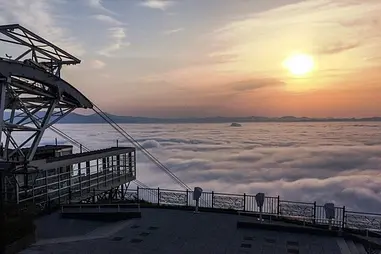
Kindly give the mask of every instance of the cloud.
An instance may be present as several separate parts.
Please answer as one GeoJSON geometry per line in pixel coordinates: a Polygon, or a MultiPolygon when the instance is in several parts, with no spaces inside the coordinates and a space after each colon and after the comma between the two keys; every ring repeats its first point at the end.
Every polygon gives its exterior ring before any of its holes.
{"type": "Polygon", "coordinates": [[[57,12],[58,7],[54,4],[65,4],[64,2],[43,0],[38,0],[32,1],[24,0],[14,1],[0,0],[0,16],[8,23],[18,23],[22,25],[55,44],[67,51],[75,55],[80,56],[84,54],[85,50],[81,42],[75,38],[70,36],[70,31],[59,23],[61,21],[57,12]]]}
{"type": "Polygon", "coordinates": [[[184,28],[179,28],[175,29],[164,31],[164,34],[168,35],[180,32],[184,30],[184,28]]]}
{"type": "Polygon", "coordinates": [[[160,143],[155,140],[146,140],[141,143],[142,147],[146,149],[155,148],[159,148],[161,146],[160,143]]]}
{"type": "Polygon", "coordinates": [[[166,10],[174,4],[174,1],[164,0],[144,0],[144,1],[140,3],[140,5],[146,7],[154,9],[158,9],[164,11],[166,10]]]}
{"type": "Polygon", "coordinates": [[[115,25],[118,26],[123,25],[123,23],[112,17],[107,15],[99,14],[97,15],[91,16],[94,18],[98,20],[99,21],[104,22],[111,25],[115,25]]]}
{"type": "Polygon", "coordinates": [[[241,81],[229,84],[228,86],[232,88],[235,91],[242,92],[251,91],[263,88],[277,87],[281,85],[284,85],[284,83],[278,80],[273,79],[269,78],[265,78],[261,79],[259,78],[257,79],[253,79],[241,81]]]}
{"type": "MultiPolygon", "coordinates": [[[[381,175],[380,171],[381,159],[381,136],[378,130],[381,126],[379,123],[254,123],[245,123],[238,133],[236,128],[230,128],[228,124],[192,124],[128,125],[129,133],[179,177],[191,187],[200,186],[205,190],[211,190],[222,192],[255,194],[262,191],[271,196],[280,195],[282,199],[311,202],[316,201],[320,204],[331,201],[340,206],[345,205],[348,210],[361,210],[378,212],[381,208],[381,175]]],[[[93,149],[115,145],[115,140],[119,139],[119,146],[130,146],[110,127],[95,125],[59,125],[58,128],[85,145],[93,149]]],[[[138,162],[137,167],[139,180],[152,187],[179,188],[142,154],[138,153],[138,162]]],[[[53,143],[56,136],[48,132],[44,140],[45,144],[49,141],[53,143]]]]}
{"type": "Polygon", "coordinates": [[[96,69],[101,69],[105,67],[106,65],[103,61],[96,59],[91,61],[90,60],[90,64],[91,68],[96,69]]]}
{"type": "Polygon", "coordinates": [[[115,15],[116,13],[108,9],[103,6],[103,0],[87,0],[87,4],[91,7],[102,11],[111,14],[115,15]]]}
{"type": "Polygon", "coordinates": [[[110,57],[116,56],[115,52],[129,46],[131,44],[126,40],[127,34],[126,36],[125,28],[121,27],[113,27],[108,29],[109,36],[112,43],[110,44],[106,47],[101,50],[100,50],[99,54],[110,57]]]}
{"type": "Polygon", "coordinates": [[[0,16],[0,24],[3,24],[1,25],[6,24],[6,19],[4,17],[0,16]]]}
{"type": "Polygon", "coordinates": [[[296,3],[282,6],[264,11],[250,14],[226,23],[224,26],[218,28],[211,34],[217,49],[212,53],[224,55],[235,55],[235,61],[224,65],[223,70],[232,73],[248,74],[254,70],[258,72],[271,73],[275,76],[287,77],[281,65],[287,56],[295,52],[314,53],[321,53],[318,71],[336,67],[336,63],[340,63],[341,68],[345,69],[356,68],[361,68],[360,61],[356,61],[355,57],[371,56],[372,52],[380,51],[381,31],[381,21],[378,14],[381,10],[381,1],[316,0],[314,1],[300,1],[296,3]],[[350,56],[354,61],[346,61],[350,56]],[[355,52],[349,51],[356,48],[355,52]]]}
{"type": "Polygon", "coordinates": [[[357,48],[358,47],[361,45],[359,42],[353,43],[347,43],[339,42],[326,46],[324,46],[319,49],[318,49],[316,53],[321,54],[335,54],[342,53],[342,52],[357,48]]]}

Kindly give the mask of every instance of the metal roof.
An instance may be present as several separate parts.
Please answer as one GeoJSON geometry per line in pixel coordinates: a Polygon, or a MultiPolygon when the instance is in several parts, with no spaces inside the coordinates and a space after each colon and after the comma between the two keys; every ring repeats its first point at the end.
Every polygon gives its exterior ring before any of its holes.
{"type": "Polygon", "coordinates": [[[7,77],[9,76],[13,77],[26,78],[40,83],[45,85],[54,91],[59,95],[63,95],[60,97],[67,100],[76,105],[76,107],[87,108],[92,108],[93,106],[90,100],[73,86],[64,80],[59,77],[54,75],[34,66],[30,65],[14,60],[0,59],[0,75],[7,77]]]}

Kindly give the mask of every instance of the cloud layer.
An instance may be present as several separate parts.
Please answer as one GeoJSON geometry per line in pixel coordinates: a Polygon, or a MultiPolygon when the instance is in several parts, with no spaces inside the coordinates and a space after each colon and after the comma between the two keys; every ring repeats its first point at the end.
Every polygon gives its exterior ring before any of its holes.
{"type": "Polygon", "coordinates": [[[163,10],[163,11],[167,9],[174,4],[174,1],[164,0],[144,0],[141,2],[141,6],[147,7],[149,8],[163,10]]]}
{"type": "MultiPolygon", "coordinates": [[[[230,128],[229,124],[171,125],[123,125],[125,129],[190,187],[200,186],[205,190],[212,190],[221,192],[244,193],[254,194],[261,191],[269,195],[279,195],[286,200],[316,201],[322,204],[331,201],[340,206],[345,205],[348,209],[378,212],[381,207],[381,175],[380,171],[381,159],[381,135],[379,131],[380,123],[315,123],[311,124],[297,123],[267,124],[257,123],[255,124],[246,124],[241,128],[230,128]]],[[[115,145],[118,138],[120,145],[127,145],[111,128],[104,125],[59,125],[57,127],[92,149],[115,145]]],[[[138,179],[149,186],[179,189],[169,178],[139,153],[138,158],[138,179]]],[[[53,142],[54,135],[48,133],[44,142],[53,142]]]]}

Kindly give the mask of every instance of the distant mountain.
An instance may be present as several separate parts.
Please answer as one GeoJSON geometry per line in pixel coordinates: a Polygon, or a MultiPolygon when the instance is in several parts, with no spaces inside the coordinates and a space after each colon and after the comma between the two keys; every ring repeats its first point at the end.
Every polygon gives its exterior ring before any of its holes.
{"type": "MultiPolygon", "coordinates": [[[[144,117],[122,116],[107,114],[110,118],[117,123],[143,124],[148,123],[152,124],[157,123],[236,123],[259,122],[348,122],[353,121],[357,122],[374,121],[381,121],[381,117],[357,118],[319,118],[297,117],[293,116],[273,117],[252,116],[250,117],[211,117],[197,118],[193,117],[187,118],[156,118],[144,117]]],[[[71,113],[57,123],[66,124],[91,124],[106,123],[98,114],[84,115],[75,113],[71,113]]],[[[5,112],[4,119],[9,118],[9,112],[5,112]]],[[[36,116],[42,117],[42,113],[36,116]]]]}
{"type": "MultiPolygon", "coordinates": [[[[319,118],[297,117],[292,116],[276,117],[263,117],[259,116],[243,117],[211,117],[197,118],[193,117],[189,118],[156,118],[144,117],[122,116],[107,114],[111,119],[117,123],[132,123],[130,124],[139,123],[151,123],[149,124],[158,123],[230,123],[235,122],[239,123],[254,122],[338,122],[361,121],[381,121],[381,117],[361,118],[319,118]]],[[[62,119],[59,123],[103,123],[105,122],[100,116],[95,114],[89,115],[83,115],[72,113],[66,117],[62,119]]]]}

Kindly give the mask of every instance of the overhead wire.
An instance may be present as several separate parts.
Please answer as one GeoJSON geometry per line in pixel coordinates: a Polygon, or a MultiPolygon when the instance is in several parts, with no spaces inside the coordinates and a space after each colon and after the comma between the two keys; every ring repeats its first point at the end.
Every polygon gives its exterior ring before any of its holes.
{"type": "Polygon", "coordinates": [[[188,186],[164,165],[145,148],[135,139],[121,127],[95,104],[93,102],[93,108],[94,112],[98,115],[104,120],[120,134],[125,138],[140,151],[160,169],[165,173],[175,182],[180,186],[185,189],[187,190],[191,190],[192,189],[188,186]]]}

